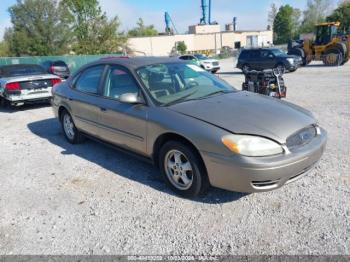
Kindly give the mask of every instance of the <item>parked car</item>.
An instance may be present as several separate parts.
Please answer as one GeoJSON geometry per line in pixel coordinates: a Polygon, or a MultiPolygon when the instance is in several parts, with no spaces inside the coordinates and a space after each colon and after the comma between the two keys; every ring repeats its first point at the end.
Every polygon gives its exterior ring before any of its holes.
{"type": "Polygon", "coordinates": [[[140,155],[157,165],[170,188],[182,196],[192,197],[204,192],[210,185],[229,190],[244,192],[261,192],[278,188],[297,179],[312,167],[320,158],[325,148],[327,135],[310,112],[296,105],[250,92],[238,91],[225,82],[195,65],[174,58],[154,58],[141,57],[128,59],[102,60],[83,66],[72,78],[54,87],[52,105],[56,116],[61,123],[64,135],[70,143],[75,144],[83,141],[84,136],[92,137],[140,155]]]}
{"type": "Polygon", "coordinates": [[[48,74],[41,66],[33,64],[19,64],[17,65],[10,65],[0,66],[0,99],[2,105],[20,105],[31,102],[38,101],[49,100],[51,97],[51,87],[62,81],[60,79],[57,75],[48,74]]]}
{"type": "Polygon", "coordinates": [[[48,73],[56,75],[63,79],[67,79],[70,75],[70,70],[68,66],[65,62],[60,60],[55,60],[57,61],[46,61],[41,64],[41,66],[43,66],[48,73]]]}
{"type": "Polygon", "coordinates": [[[274,48],[257,48],[255,49],[243,49],[240,54],[238,58],[237,68],[238,68],[245,72],[252,70],[256,70],[260,71],[265,69],[269,69],[278,68],[281,72],[287,70],[291,72],[295,71],[301,66],[302,62],[301,57],[296,56],[292,55],[288,55],[280,49],[274,48]]]}
{"type": "Polygon", "coordinates": [[[204,69],[213,73],[215,73],[220,70],[220,65],[218,60],[209,58],[207,56],[200,54],[189,55],[191,54],[187,55],[183,55],[178,58],[182,60],[190,61],[195,64],[202,67],[204,69]]]}

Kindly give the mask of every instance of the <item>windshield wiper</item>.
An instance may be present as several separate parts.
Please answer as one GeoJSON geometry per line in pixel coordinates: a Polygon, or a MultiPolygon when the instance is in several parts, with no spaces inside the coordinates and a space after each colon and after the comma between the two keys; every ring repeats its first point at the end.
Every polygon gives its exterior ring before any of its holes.
{"type": "Polygon", "coordinates": [[[198,99],[203,99],[214,95],[219,94],[231,93],[233,91],[223,90],[220,90],[213,92],[206,95],[198,99]]]}
{"type": "Polygon", "coordinates": [[[180,102],[185,101],[186,98],[191,96],[197,92],[197,90],[189,94],[179,98],[170,102],[163,104],[163,106],[169,106],[180,102]]]}

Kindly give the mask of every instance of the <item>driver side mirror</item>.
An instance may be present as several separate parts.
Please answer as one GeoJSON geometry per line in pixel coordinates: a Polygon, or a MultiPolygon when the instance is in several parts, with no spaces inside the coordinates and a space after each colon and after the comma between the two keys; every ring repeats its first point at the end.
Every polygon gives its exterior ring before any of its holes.
{"type": "Polygon", "coordinates": [[[273,59],[274,57],[274,55],[270,53],[269,55],[268,53],[268,58],[273,59]]]}
{"type": "Polygon", "coordinates": [[[119,96],[119,101],[124,103],[135,104],[143,104],[144,102],[142,98],[136,93],[126,93],[119,96]]]}

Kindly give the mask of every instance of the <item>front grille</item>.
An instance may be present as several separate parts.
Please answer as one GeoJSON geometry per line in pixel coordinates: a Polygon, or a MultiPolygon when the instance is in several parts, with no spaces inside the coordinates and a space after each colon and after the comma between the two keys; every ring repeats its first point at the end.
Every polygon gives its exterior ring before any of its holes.
{"type": "Polygon", "coordinates": [[[213,66],[218,66],[219,64],[219,62],[213,62],[213,64],[212,62],[213,66]]]}
{"type": "Polygon", "coordinates": [[[270,188],[278,185],[278,181],[279,183],[280,179],[275,179],[277,180],[273,180],[257,181],[253,181],[251,182],[254,187],[262,189],[265,188],[270,188]]]}
{"type": "Polygon", "coordinates": [[[299,130],[298,132],[292,135],[288,138],[287,139],[286,144],[289,150],[292,150],[305,145],[311,142],[313,138],[317,135],[317,131],[315,126],[309,126],[309,127],[299,130]]]}
{"type": "Polygon", "coordinates": [[[42,80],[36,80],[24,82],[19,83],[22,90],[30,90],[41,89],[46,88],[52,85],[50,79],[46,79],[42,80]]]}

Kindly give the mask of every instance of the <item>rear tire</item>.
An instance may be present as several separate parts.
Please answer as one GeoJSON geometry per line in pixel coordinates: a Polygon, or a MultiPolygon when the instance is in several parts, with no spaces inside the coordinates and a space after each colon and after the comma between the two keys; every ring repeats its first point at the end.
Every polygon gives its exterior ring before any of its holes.
{"type": "Polygon", "coordinates": [[[60,120],[62,127],[63,132],[68,142],[72,144],[77,144],[82,143],[85,139],[85,138],[79,130],[77,129],[71,116],[66,110],[64,110],[61,115],[61,119],[60,120]]]}
{"type": "Polygon", "coordinates": [[[10,101],[9,101],[3,97],[0,96],[0,107],[5,108],[10,108],[11,106],[11,105],[10,101]]]}
{"type": "Polygon", "coordinates": [[[349,58],[345,58],[347,59],[343,59],[343,61],[341,65],[343,65],[349,61],[349,58]]]}
{"type": "Polygon", "coordinates": [[[195,197],[206,192],[209,186],[209,182],[204,165],[196,152],[188,145],[175,141],[170,141],[165,143],[160,150],[159,157],[159,167],[162,175],[167,185],[177,194],[184,197],[191,198],[195,197]]]}

